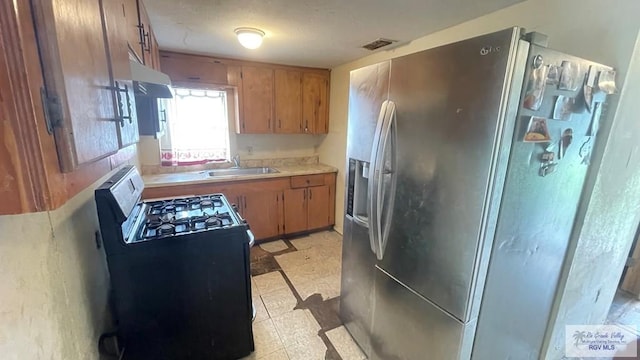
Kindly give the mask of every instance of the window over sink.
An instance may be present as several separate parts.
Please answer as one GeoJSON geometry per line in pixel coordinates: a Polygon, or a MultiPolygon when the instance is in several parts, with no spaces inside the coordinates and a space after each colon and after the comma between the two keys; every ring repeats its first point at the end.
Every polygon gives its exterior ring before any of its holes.
{"type": "Polygon", "coordinates": [[[223,90],[213,90],[178,88],[174,88],[174,98],[168,101],[167,110],[171,114],[167,118],[167,128],[160,140],[161,154],[161,163],[165,166],[190,165],[229,160],[230,148],[228,113],[227,104],[227,92],[223,90]]]}

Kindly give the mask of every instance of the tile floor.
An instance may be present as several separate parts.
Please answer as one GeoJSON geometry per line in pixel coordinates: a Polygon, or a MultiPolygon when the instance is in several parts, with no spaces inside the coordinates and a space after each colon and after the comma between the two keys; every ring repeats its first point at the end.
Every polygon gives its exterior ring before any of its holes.
{"type": "Polygon", "coordinates": [[[282,360],[353,360],[366,359],[338,318],[340,285],[342,240],[338,233],[331,231],[325,231],[294,239],[272,241],[252,248],[252,291],[253,301],[257,313],[253,324],[255,348],[255,353],[243,359],[282,360]]]}
{"type": "MultiPolygon", "coordinates": [[[[340,234],[332,231],[325,231],[294,239],[272,241],[252,248],[252,288],[253,302],[256,309],[256,316],[253,325],[256,352],[241,360],[358,360],[366,358],[342,324],[338,316],[340,285],[341,257],[342,243],[340,234]]],[[[640,330],[628,326],[640,324],[640,301],[621,291],[616,295],[606,323],[624,327],[640,336],[640,330]]]]}

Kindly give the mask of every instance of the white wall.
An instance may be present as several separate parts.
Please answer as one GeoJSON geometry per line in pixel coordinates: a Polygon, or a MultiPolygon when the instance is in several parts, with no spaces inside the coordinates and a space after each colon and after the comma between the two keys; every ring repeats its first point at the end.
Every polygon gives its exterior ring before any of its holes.
{"type": "Polygon", "coordinates": [[[470,37],[514,26],[523,26],[529,31],[537,31],[548,35],[550,40],[549,47],[575,55],[616,67],[619,72],[618,80],[625,78],[639,24],[640,2],[636,0],[623,0],[607,3],[596,0],[529,0],[493,13],[415,40],[404,46],[388,51],[379,52],[332,69],[331,78],[330,111],[330,132],[319,147],[320,162],[336,167],[340,170],[337,182],[336,217],[336,229],[341,232],[344,209],[344,178],[348,105],[348,94],[349,72],[360,67],[470,37]]]}
{"type": "Polygon", "coordinates": [[[54,211],[19,215],[0,216],[0,357],[4,360],[29,360],[33,359],[76,360],[98,359],[97,342],[99,335],[110,328],[107,300],[109,278],[103,251],[96,248],[94,234],[99,228],[93,190],[107,178],[105,177],[84,190],[60,208],[54,211]]]}

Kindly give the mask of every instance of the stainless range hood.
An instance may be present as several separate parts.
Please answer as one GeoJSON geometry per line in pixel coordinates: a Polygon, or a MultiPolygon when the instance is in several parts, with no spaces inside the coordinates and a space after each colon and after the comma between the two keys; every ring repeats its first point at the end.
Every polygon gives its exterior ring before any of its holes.
{"type": "Polygon", "coordinates": [[[157,98],[172,98],[173,96],[171,88],[171,81],[168,75],[145,66],[137,62],[130,60],[130,66],[136,95],[157,98]]]}

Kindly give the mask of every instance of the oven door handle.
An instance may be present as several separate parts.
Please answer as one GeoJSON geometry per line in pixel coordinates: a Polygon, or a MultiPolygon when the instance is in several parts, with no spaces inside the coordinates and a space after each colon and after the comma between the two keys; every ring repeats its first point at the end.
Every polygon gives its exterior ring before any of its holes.
{"type": "Polygon", "coordinates": [[[249,237],[249,247],[252,248],[255,242],[255,237],[251,230],[246,230],[247,234],[249,237]]]}

